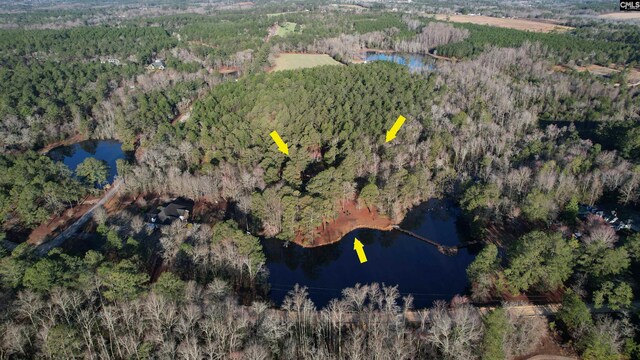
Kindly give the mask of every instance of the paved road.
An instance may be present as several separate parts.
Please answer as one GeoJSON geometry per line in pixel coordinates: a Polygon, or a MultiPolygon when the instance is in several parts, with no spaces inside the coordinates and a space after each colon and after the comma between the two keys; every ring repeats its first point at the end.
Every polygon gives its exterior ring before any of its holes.
{"type": "Polygon", "coordinates": [[[36,249],[36,253],[41,256],[45,255],[52,249],[61,245],[78,231],[92,216],[93,211],[106,203],[113,198],[113,197],[124,184],[122,180],[116,180],[112,185],[111,189],[93,206],[74,223],[53,239],[40,245],[36,249]]]}

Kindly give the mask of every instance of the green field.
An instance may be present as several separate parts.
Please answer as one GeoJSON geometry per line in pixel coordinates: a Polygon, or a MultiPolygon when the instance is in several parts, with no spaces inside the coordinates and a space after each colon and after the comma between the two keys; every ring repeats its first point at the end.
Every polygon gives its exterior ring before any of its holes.
{"type": "Polygon", "coordinates": [[[295,69],[310,68],[325,65],[342,65],[327,54],[282,54],[277,57],[275,67],[274,65],[273,71],[290,70],[295,69]]]}
{"type": "Polygon", "coordinates": [[[276,32],[276,35],[279,36],[284,37],[295,33],[296,23],[288,22],[286,22],[279,26],[276,32]]]}

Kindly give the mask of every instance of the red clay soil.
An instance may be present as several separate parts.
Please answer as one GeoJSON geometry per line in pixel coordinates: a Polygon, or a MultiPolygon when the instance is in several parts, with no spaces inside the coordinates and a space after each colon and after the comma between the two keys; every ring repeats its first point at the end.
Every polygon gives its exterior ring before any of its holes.
{"type": "Polygon", "coordinates": [[[504,301],[513,302],[524,302],[532,304],[543,304],[558,303],[562,302],[562,300],[564,293],[564,289],[559,288],[553,291],[541,292],[531,292],[524,294],[513,295],[507,292],[502,293],[500,296],[500,300],[504,301]]]}
{"type": "Polygon", "coordinates": [[[49,238],[57,235],[78,219],[101,198],[92,196],[84,199],[82,203],[71,208],[66,209],[60,214],[53,214],[50,219],[37,227],[31,232],[27,240],[27,243],[35,246],[42,244],[49,238]]]}
{"type": "Polygon", "coordinates": [[[126,194],[122,194],[120,193],[115,196],[109,201],[104,205],[104,209],[106,210],[107,214],[114,214],[129,207],[133,204],[138,201],[141,196],[134,196],[126,194]]]}
{"type": "MultiPolygon", "coordinates": [[[[30,234],[26,242],[32,245],[37,246],[58,235],[82,216],[97,202],[102,198],[103,192],[97,196],[88,196],[79,204],[71,208],[66,209],[60,214],[55,214],[46,222],[35,228],[30,234]]],[[[130,205],[135,199],[126,196],[116,195],[103,206],[109,215],[123,209],[130,205]]]]}
{"type": "Polygon", "coordinates": [[[391,219],[378,213],[377,209],[373,208],[370,212],[366,207],[358,208],[356,201],[347,201],[341,203],[338,217],[332,221],[316,228],[314,238],[310,240],[301,234],[297,235],[293,242],[301,246],[309,248],[330,244],[338,241],[346,234],[356,229],[363,228],[368,228],[382,230],[391,230],[391,226],[395,224],[391,219]]]}
{"type": "Polygon", "coordinates": [[[222,66],[224,67],[219,68],[218,71],[221,74],[229,74],[241,71],[239,67],[222,66]]]}

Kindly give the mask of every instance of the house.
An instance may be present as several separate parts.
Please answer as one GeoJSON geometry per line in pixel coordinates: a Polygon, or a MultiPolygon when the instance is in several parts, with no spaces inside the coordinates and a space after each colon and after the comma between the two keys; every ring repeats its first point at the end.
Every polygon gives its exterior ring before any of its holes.
{"type": "Polygon", "coordinates": [[[165,68],[165,64],[163,60],[157,59],[150,64],[146,67],[150,70],[164,70],[165,68]]]}
{"type": "Polygon", "coordinates": [[[102,59],[99,61],[103,64],[108,63],[115,65],[120,65],[120,60],[116,58],[108,58],[106,59],[102,59]]]}
{"type": "Polygon", "coordinates": [[[154,225],[167,225],[172,223],[177,220],[184,222],[188,221],[188,220],[193,208],[193,202],[189,200],[175,199],[165,206],[160,206],[153,212],[148,215],[148,221],[154,225]]]}

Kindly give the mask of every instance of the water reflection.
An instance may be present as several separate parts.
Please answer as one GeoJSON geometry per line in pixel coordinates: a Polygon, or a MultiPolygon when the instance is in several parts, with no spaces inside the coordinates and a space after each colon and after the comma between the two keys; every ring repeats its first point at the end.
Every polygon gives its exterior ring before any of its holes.
{"type": "Polygon", "coordinates": [[[111,183],[117,174],[116,161],[127,157],[126,153],[122,151],[120,142],[113,140],[89,140],[66,146],[61,146],[49,151],[48,156],[54,160],[62,162],[74,172],[78,165],[88,157],[93,157],[99,160],[105,161],[108,166],[108,172],[107,183],[111,183]]]}
{"type": "Polygon", "coordinates": [[[412,71],[424,70],[425,71],[432,71],[436,70],[436,63],[435,59],[425,56],[416,54],[394,53],[366,52],[364,60],[368,62],[373,61],[388,61],[407,66],[412,71]]]}
{"type": "MultiPolygon", "coordinates": [[[[454,294],[464,293],[467,287],[466,268],[476,255],[462,248],[456,256],[444,256],[433,246],[396,231],[387,232],[369,229],[359,229],[348,234],[338,243],[311,249],[305,249],[294,244],[284,248],[281,241],[272,239],[262,240],[270,273],[271,299],[279,306],[288,291],[297,283],[309,287],[310,297],[318,307],[323,307],[332,298],[339,297],[343,288],[366,283],[377,282],[389,285],[398,285],[401,293],[414,295],[416,307],[430,306],[435,299],[450,299],[454,294]],[[364,244],[368,262],[360,264],[352,247],[355,236],[364,244]]],[[[437,242],[448,245],[455,245],[461,242],[461,233],[456,224],[458,218],[459,210],[449,204],[438,201],[431,201],[411,211],[401,226],[437,242]]]]}

